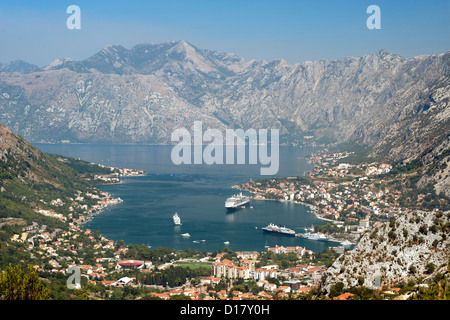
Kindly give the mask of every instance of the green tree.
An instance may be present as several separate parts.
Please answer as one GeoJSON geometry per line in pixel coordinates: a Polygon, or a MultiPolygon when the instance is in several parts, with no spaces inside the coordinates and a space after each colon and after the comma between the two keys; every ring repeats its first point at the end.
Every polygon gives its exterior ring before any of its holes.
{"type": "Polygon", "coordinates": [[[330,289],[329,296],[332,298],[338,296],[343,293],[344,283],[342,282],[337,282],[337,283],[331,286],[330,289]]]}
{"type": "Polygon", "coordinates": [[[9,264],[5,271],[0,274],[0,300],[50,300],[50,292],[39,279],[36,270],[29,264],[26,272],[19,267],[9,264]]]}
{"type": "Polygon", "coordinates": [[[450,290],[449,279],[448,275],[438,274],[433,280],[428,288],[419,288],[418,292],[409,299],[411,300],[450,300],[450,290]]]}
{"type": "Polygon", "coordinates": [[[425,268],[426,268],[426,272],[429,274],[433,273],[436,267],[433,263],[428,263],[425,268]]]}

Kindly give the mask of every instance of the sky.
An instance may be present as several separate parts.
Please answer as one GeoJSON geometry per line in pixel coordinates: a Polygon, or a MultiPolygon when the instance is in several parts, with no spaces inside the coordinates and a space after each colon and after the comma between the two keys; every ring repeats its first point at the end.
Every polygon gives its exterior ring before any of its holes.
{"type": "Polygon", "coordinates": [[[44,67],[56,58],[70,57],[75,60],[83,60],[95,54],[107,45],[114,44],[121,45],[129,49],[140,43],[158,43],[175,40],[185,40],[198,48],[228,52],[232,52],[248,60],[254,59],[270,61],[281,58],[292,64],[299,63],[309,60],[334,59],[372,54],[382,49],[408,57],[426,54],[442,53],[450,50],[450,0],[342,0],[291,1],[285,0],[140,0],[119,1],[115,0],[33,0],[0,0],[0,64],[19,59],[44,67]],[[66,9],[71,5],[77,5],[80,9],[80,29],[68,29],[66,22],[71,15],[66,9]],[[369,5],[377,5],[380,9],[380,29],[368,29],[366,22],[374,12],[366,13],[369,5]]]}

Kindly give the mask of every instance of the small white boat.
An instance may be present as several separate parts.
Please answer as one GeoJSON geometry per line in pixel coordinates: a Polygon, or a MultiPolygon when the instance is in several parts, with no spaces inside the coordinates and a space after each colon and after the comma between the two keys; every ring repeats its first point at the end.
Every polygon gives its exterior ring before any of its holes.
{"type": "Polygon", "coordinates": [[[229,245],[230,242],[229,241],[225,241],[224,243],[225,245],[229,245]]]}
{"type": "Polygon", "coordinates": [[[183,237],[190,237],[190,234],[188,233],[184,233],[180,235],[183,237]]]}
{"type": "Polygon", "coordinates": [[[181,220],[177,213],[177,212],[173,215],[173,219],[174,225],[181,225],[181,220]]]}

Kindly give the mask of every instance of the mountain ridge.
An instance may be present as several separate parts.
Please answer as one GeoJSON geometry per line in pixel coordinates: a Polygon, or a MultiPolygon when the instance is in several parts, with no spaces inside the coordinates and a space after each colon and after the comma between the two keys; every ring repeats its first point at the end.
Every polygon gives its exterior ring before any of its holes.
{"type": "MultiPolygon", "coordinates": [[[[93,184],[80,172],[71,167],[67,158],[47,154],[33,146],[20,136],[10,130],[0,123],[0,220],[9,219],[19,221],[36,222],[52,226],[63,227],[63,223],[53,217],[42,215],[38,210],[43,209],[66,214],[69,212],[67,205],[59,207],[50,204],[52,200],[59,199],[66,203],[79,192],[93,191],[93,184]]],[[[85,165],[94,167],[99,171],[103,170],[87,163],[85,165]]]]}

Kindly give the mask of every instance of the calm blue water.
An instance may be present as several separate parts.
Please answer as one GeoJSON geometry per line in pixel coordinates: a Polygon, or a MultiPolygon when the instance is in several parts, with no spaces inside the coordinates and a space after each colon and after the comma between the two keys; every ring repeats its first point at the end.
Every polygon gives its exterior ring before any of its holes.
{"type": "MultiPolygon", "coordinates": [[[[123,179],[124,183],[116,185],[102,186],[101,189],[123,199],[123,203],[109,208],[92,219],[85,227],[94,230],[100,230],[105,237],[116,240],[123,240],[128,243],[149,245],[153,248],[164,247],[179,249],[195,249],[212,251],[225,248],[224,241],[230,241],[228,247],[234,251],[247,250],[263,251],[266,245],[301,246],[316,252],[334,244],[269,234],[260,229],[270,223],[286,226],[298,232],[304,228],[324,222],[315,218],[305,206],[287,202],[269,201],[251,201],[251,208],[245,208],[229,214],[224,207],[225,199],[238,191],[231,186],[251,180],[269,177],[260,175],[260,165],[173,165],[170,157],[172,146],[115,145],[74,145],[62,144],[58,145],[34,144],[41,150],[49,153],[65,155],[111,166],[141,169],[148,173],[144,176],[123,179]],[[182,226],[173,226],[172,217],[177,211],[182,221],[182,226]],[[190,233],[190,238],[182,238],[181,233],[190,233]],[[203,243],[194,243],[200,240],[207,240],[203,243]]],[[[302,175],[311,168],[304,158],[315,149],[294,147],[280,147],[280,168],[277,176],[281,177],[302,175]]]]}

